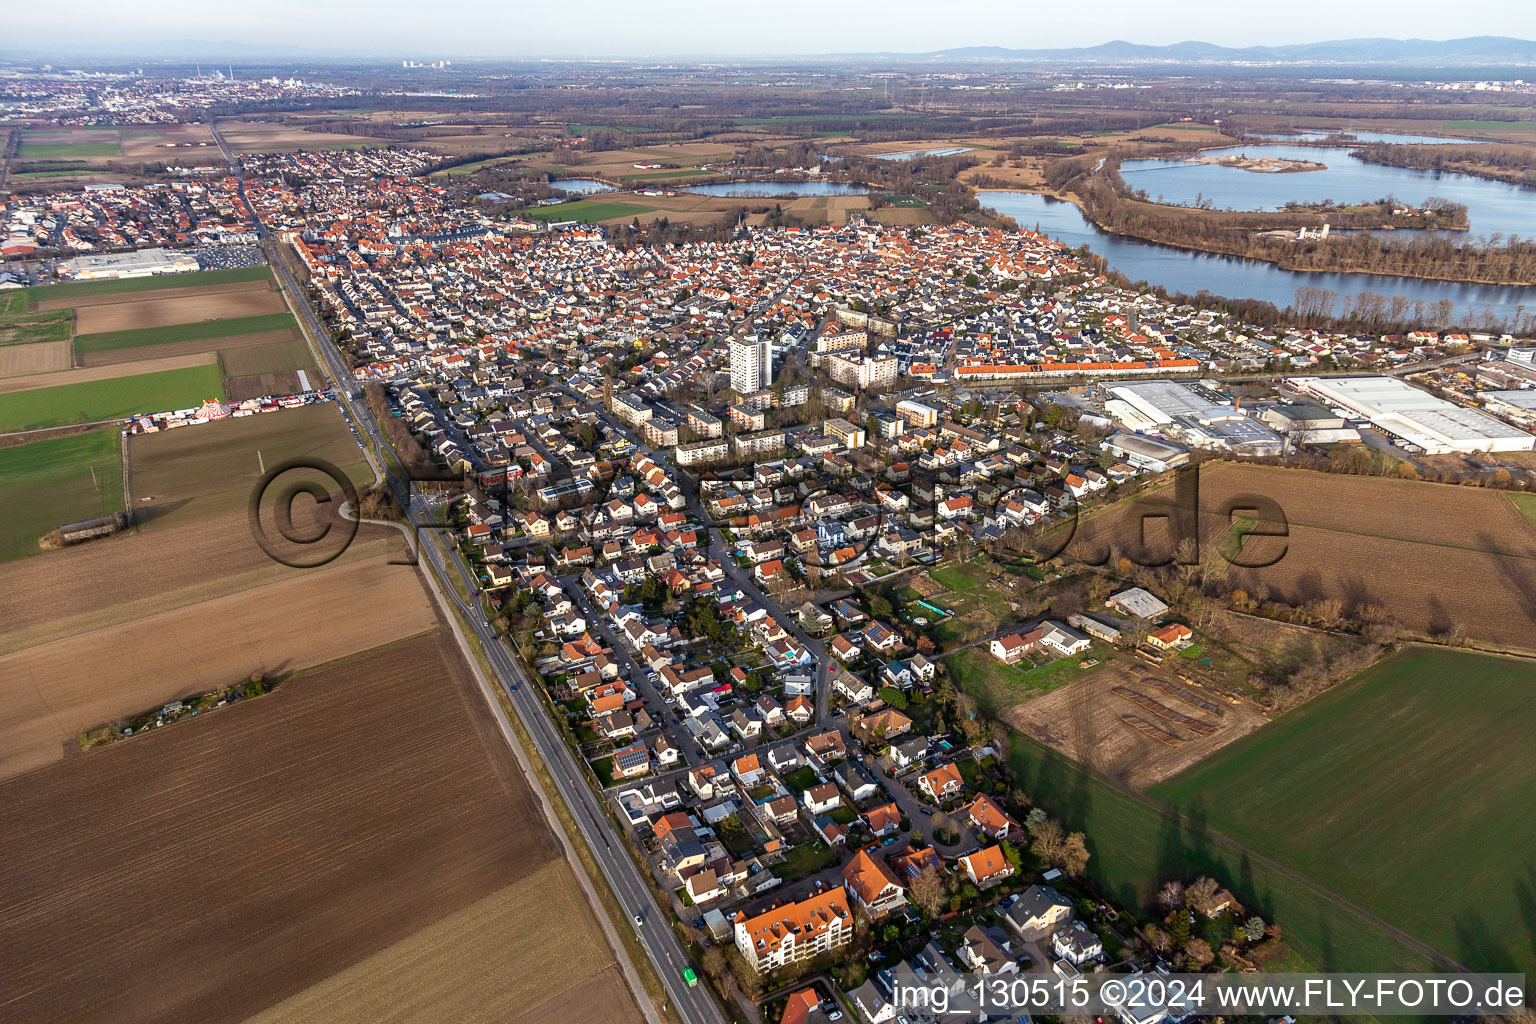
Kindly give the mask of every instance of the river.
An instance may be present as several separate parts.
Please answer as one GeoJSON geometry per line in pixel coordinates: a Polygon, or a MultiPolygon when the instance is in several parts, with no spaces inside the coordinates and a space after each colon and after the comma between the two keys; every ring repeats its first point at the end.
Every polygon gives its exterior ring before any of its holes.
{"type": "MultiPolygon", "coordinates": [[[[1038,228],[1053,238],[1075,248],[1085,246],[1133,281],[1143,280],[1170,290],[1193,294],[1203,289],[1229,298],[1252,298],[1267,301],[1282,309],[1292,304],[1301,286],[1330,289],[1344,295],[1366,291],[1435,303],[1447,298],[1455,302],[1458,312],[1476,322],[1487,310],[1500,319],[1513,318],[1522,304],[1536,312],[1536,288],[1478,285],[1386,276],[1288,271],[1266,262],[1179,249],[1108,234],[1091,223],[1074,204],[1036,194],[984,191],[977,194],[982,205],[1014,219],[1022,229],[1038,228]]],[[[1237,171],[1258,178],[1296,178],[1301,174],[1263,175],[1237,171]]]]}

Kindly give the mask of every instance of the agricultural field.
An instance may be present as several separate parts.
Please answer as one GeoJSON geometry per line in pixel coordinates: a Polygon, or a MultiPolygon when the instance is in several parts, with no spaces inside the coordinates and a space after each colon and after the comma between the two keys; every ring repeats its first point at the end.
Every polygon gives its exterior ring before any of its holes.
{"type": "Polygon", "coordinates": [[[62,340],[0,346],[0,387],[13,378],[19,378],[68,370],[72,365],[73,354],[71,343],[67,337],[62,340]]]}
{"type": "Polygon", "coordinates": [[[452,643],[440,632],[287,678],[272,694],[79,755],[0,783],[7,814],[0,828],[10,865],[0,885],[0,945],[13,952],[0,983],[0,1000],[10,1021],[297,1020],[506,1019],[534,1024],[565,1017],[560,1008],[589,1007],[595,1020],[639,1021],[639,1012],[612,972],[614,961],[491,716],[452,643]],[[540,967],[560,962],[559,986],[540,967]],[[187,913],[187,907],[215,907],[219,913],[187,913]]]}
{"type": "Polygon", "coordinates": [[[300,124],[287,124],[240,118],[230,119],[219,120],[219,128],[230,148],[236,152],[284,152],[298,150],[339,150],[383,147],[392,144],[391,139],[308,131],[300,124]]]}
{"type": "MultiPolygon", "coordinates": [[[[129,438],[136,520],[151,531],[225,515],[245,508],[252,491],[264,472],[289,459],[304,457],[320,459],[339,467],[359,488],[374,477],[336,404],[328,402],[129,438]]],[[[315,474],[329,491],[337,485],[315,474]]],[[[285,485],[301,478],[283,474],[285,485]]]]}
{"type": "Polygon", "coordinates": [[[1015,733],[1008,753],[1019,787],[1071,829],[1085,831],[1091,856],[1088,872],[1105,892],[1124,904],[1152,908],[1159,882],[1175,878],[1187,881],[1204,874],[1219,879],[1252,912],[1283,925],[1286,944],[1299,962],[1295,970],[1381,971],[1432,971],[1436,963],[1427,953],[1382,927],[1376,920],[1221,835],[1198,817],[1182,818],[1160,803],[1104,780],[1063,755],[1027,737],[1015,733]]]}
{"type": "MultiPolygon", "coordinates": [[[[102,372],[87,370],[18,378],[32,387],[0,394],[0,430],[12,431],[120,419],[139,413],[195,407],[209,398],[224,398],[224,386],[216,363],[211,362],[101,379],[84,379],[85,375],[102,372]],[[72,376],[72,383],[50,384],[53,378],[72,376]]],[[[152,365],[176,361],[156,360],[152,365]]]]}
{"type": "MultiPolygon", "coordinates": [[[[1357,477],[1254,465],[1216,464],[1200,470],[1201,544],[1209,544],[1228,529],[1222,502],[1246,494],[1267,495],[1280,502],[1290,533],[1284,540],[1249,538],[1242,547],[1245,559],[1258,560],[1283,552],[1277,564],[1263,569],[1225,568],[1231,585],[1296,604],[1335,598],[1346,615],[1374,605],[1414,630],[1430,634],[1462,633],[1482,642],[1529,648],[1536,636],[1536,532],[1505,493],[1494,490],[1372,477],[1357,477]]],[[[1098,557],[1137,536],[1139,515],[1170,492],[1148,492],[1084,520],[1069,552],[1098,557]]],[[[1160,525],[1148,522],[1149,544],[1156,549],[1160,525]]]]}
{"type": "Polygon", "coordinates": [[[122,149],[119,131],[74,130],[65,129],[30,129],[23,131],[21,143],[16,155],[17,161],[71,160],[121,157],[122,149]]]}
{"type": "MultiPolygon", "coordinates": [[[[217,363],[224,387],[218,394],[236,401],[271,394],[285,394],[320,385],[321,377],[297,324],[265,267],[240,270],[169,276],[120,282],[81,282],[29,290],[20,301],[30,300],[41,309],[34,313],[7,313],[3,319],[58,318],[66,340],[73,322],[74,342],[36,344],[12,353],[0,347],[0,372],[0,392],[58,386],[217,363]]],[[[156,405],[141,412],[181,407],[156,405]]]]}
{"type": "MultiPolygon", "coordinates": [[[[138,278],[67,282],[24,289],[17,294],[40,310],[56,309],[87,304],[83,299],[151,291],[179,290],[186,294],[192,294],[194,289],[202,291],[223,290],[232,284],[243,288],[272,287],[271,269],[264,266],[138,278]]],[[[107,297],[106,302],[121,301],[107,297]]]]}
{"type": "Polygon", "coordinates": [[[24,303],[18,303],[21,307],[14,312],[0,313],[0,347],[5,347],[68,340],[70,336],[72,317],[68,311],[53,311],[33,313],[26,312],[24,303]]]}
{"type": "Polygon", "coordinates": [[[0,561],[39,553],[38,540],[65,523],[121,511],[123,502],[120,436],[116,429],[106,428],[80,434],[0,449],[0,561]]]}
{"type": "Polygon", "coordinates": [[[615,202],[599,200],[579,200],[524,212],[530,219],[544,221],[581,221],[596,223],[617,219],[626,219],[650,212],[652,207],[633,202],[615,202]]]}
{"type": "Polygon", "coordinates": [[[101,126],[66,128],[36,128],[23,130],[21,146],[16,156],[17,162],[48,161],[85,161],[92,165],[104,165],[110,160],[119,158],[134,163],[204,162],[210,148],[217,152],[208,129],[202,123],[127,127],[101,126]]]}
{"type": "MultiPolygon", "coordinates": [[[[119,716],[133,714],[173,700],[239,683],[257,672],[283,674],[352,655],[435,628],[437,622],[414,569],[381,556],[309,570],[291,570],[277,581],[175,609],[147,612],[132,620],[33,646],[0,657],[0,778],[11,777],[61,759],[80,732],[119,716]]],[[[90,592],[112,601],[111,577],[98,581],[90,592]]],[[[93,543],[123,544],[134,538],[93,543]]],[[[255,546],[248,532],[243,543],[255,546]]]]}
{"type": "Polygon", "coordinates": [[[190,322],[181,322],[168,326],[137,328],[93,334],[81,333],[76,338],[76,349],[82,357],[89,354],[132,348],[153,347],[178,343],[296,329],[296,324],[290,312],[279,312],[252,316],[212,319],[190,322]]]}
{"type": "Polygon", "coordinates": [[[159,329],[195,324],[201,321],[231,320],[285,313],[286,306],[281,295],[270,288],[249,288],[241,290],[194,294],[174,297],[161,294],[142,294],[123,297],[121,301],[105,304],[80,305],[76,311],[76,333],[81,336],[134,330],[159,329]]]}
{"type": "MultiPolygon", "coordinates": [[[[245,510],[200,522],[194,529],[126,533],[50,552],[43,557],[22,559],[0,564],[0,618],[7,624],[0,636],[0,656],[126,624],[143,617],[192,606],[313,574],[315,570],[295,570],[273,560],[254,542],[245,510]],[[80,600],[82,594],[105,594],[109,599],[80,600]]],[[[326,568],[377,558],[403,558],[406,550],[396,529],[364,524],[348,548],[326,568]]],[[[310,531],[325,522],[301,504],[294,515],[296,528],[310,531]]]]}
{"type": "Polygon", "coordinates": [[[1366,908],[1474,970],[1536,970],[1536,882],[1530,852],[1536,848],[1536,751],[1529,740],[1536,722],[1536,666],[1524,661],[1442,649],[1408,648],[1150,792],[1186,812],[1197,811],[1210,826],[1366,908]]]}

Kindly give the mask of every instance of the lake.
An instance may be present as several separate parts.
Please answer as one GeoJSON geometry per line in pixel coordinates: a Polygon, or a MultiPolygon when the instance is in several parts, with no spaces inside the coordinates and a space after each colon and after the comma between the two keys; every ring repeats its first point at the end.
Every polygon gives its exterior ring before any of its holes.
{"type": "MultiPolygon", "coordinates": [[[[1149,200],[1190,207],[1208,199],[1215,209],[1276,210],[1289,201],[1314,203],[1331,200],[1342,204],[1368,202],[1390,195],[1402,202],[1420,206],[1431,195],[1467,205],[1471,236],[1500,234],[1536,238],[1536,189],[1466,175],[1373,165],[1350,156],[1347,149],[1301,145],[1280,144],[1229,147],[1204,151],[1202,155],[1219,157],[1242,154],[1326,163],[1326,170],[1262,174],[1238,168],[1178,160],[1139,160],[1123,162],[1120,173],[1129,188],[1145,191],[1149,200]]],[[[1385,136],[1394,141],[1404,137],[1385,136]]]]}
{"type": "MultiPolygon", "coordinates": [[[[1454,301],[1459,312],[1480,318],[1487,309],[1499,318],[1513,318],[1520,304],[1536,308],[1536,288],[1468,284],[1374,275],[1314,273],[1284,270],[1265,262],[1180,249],[1108,234],[1090,222],[1075,205],[1037,194],[984,191],[977,194],[982,205],[1014,219],[1024,229],[1038,228],[1053,238],[1075,248],[1084,246],[1107,260],[1113,268],[1130,278],[1192,295],[1203,289],[1230,298],[1252,298],[1267,301],[1282,309],[1292,304],[1299,286],[1331,289],[1343,295],[1366,291],[1435,303],[1445,298],[1454,301]]],[[[1235,171],[1257,178],[1294,178],[1302,175],[1261,175],[1235,171]]]]}
{"type": "Polygon", "coordinates": [[[938,157],[956,155],[972,151],[971,147],[949,147],[945,148],[934,148],[877,155],[877,159],[892,161],[909,160],[924,156],[934,156],[938,157]]]}
{"type": "Polygon", "coordinates": [[[848,183],[813,181],[739,181],[735,182],[686,186],[678,189],[685,192],[725,197],[746,198],[867,195],[872,191],[868,186],[848,183]]]}
{"type": "MultiPolygon", "coordinates": [[[[1475,140],[1416,135],[1390,134],[1365,131],[1349,131],[1345,132],[1359,142],[1382,142],[1394,144],[1412,144],[1435,145],[1458,144],[1475,144],[1475,140]]],[[[1271,140],[1303,142],[1309,139],[1322,139],[1333,133],[1320,130],[1299,130],[1292,133],[1256,133],[1257,137],[1271,140]]]]}
{"type": "Polygon", "coordinates": [[[599,180],[575,178],[573,179],[565,179],[549,182],[550,187],[559,191],[575,194],[591,194],[614,191],[618,191],[615,187],[599,180]]]}

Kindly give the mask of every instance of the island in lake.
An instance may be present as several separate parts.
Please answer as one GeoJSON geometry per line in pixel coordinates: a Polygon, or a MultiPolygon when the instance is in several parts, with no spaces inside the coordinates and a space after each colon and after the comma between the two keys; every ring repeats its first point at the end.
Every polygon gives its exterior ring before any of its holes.
{"type": "Polygon", "coordinates": [[[1189,162],[1195,162],[1223,166],[1260,173],[1289,173],[1322,170],[1326,169],[1326,164],[1316,161],[1267,157],[1251,157],[1245,154],[1223,156],[1199,155],[1186,158],[1189,162]]]}

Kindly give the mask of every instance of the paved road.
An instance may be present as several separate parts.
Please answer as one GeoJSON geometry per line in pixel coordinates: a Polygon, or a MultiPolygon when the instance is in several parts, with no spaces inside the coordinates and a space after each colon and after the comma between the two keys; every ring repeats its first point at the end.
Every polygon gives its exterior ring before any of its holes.
{"type": "MultiPolygon", "coordinates": [[[[339,400],[366,435],[372,451],[365,449],[378,475],[386,477],[404,509],[426,564],[442,584],[441,591],[457,608],[471,627],[519,718],[523,724],[603,874],[668,992],[670,1005],[687,1024],[725,1024],[725,1018],[705,987],[689,988],[680,975],[691,962],[668,922],[668,914],[657,905],[628,849],[565,740],[553,724],[525,670],[484,619],[480,609],[461,598],[451,584],[454,571],[471,594],[480,586],[455,550],[444,556],[440,532],[430,528],[429,502],[411,483],[382,472],[386,443],[371,410],[363,403],[352,404],[356,383],[298,285],[260,220],[257,230],[278,279],[312,336],[314,349],[337,386],[339,400]]],[[[240,170],[220,133],[209,125],[238,179],[240,170]]],[[[593,909],[604,917],[602,906],[593,909]]]]}

